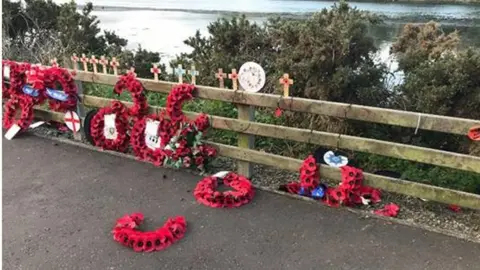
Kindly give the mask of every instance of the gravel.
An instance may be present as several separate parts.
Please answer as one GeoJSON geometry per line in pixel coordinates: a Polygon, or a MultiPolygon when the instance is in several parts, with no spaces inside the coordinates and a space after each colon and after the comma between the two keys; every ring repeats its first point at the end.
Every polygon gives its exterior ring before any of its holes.
{"type": "MultiPolygon", "coordinates": [[[[458,236],[476,242],[480,242],[480,211],[465,209],[461,209],[460,212],[455,212],[449,209],[447,205],[429,201],[424,201],[418,198],[395,194],[394,193],[382,192],[382,202],[373,206],[363,206],[355,208],[364,212],[380,208],[385,204],[391,203],[395,203],[400,206],[400,211],[397,217],[407,223],[412,223],[416,225],[440,232],[458,236]]],[[[260,165],[254,165],[254,176],[251,180],[255,185],[277,191],[280,184],[284,184],[290,181],[297,181],[299,177],[298,173],[294,173],[276,168],[260,165]]],[[[34,133],[44,136],[57,137],[73,139],[72,132],[62,132],[49,125],[44,125],[33,130],[34,133]]],[[[223,157],[218,157],[214,161],[211,167],[211,171],[220,171],[224,170],[235,171],[235,164],[234,160],[223,157]]],[[[327,180],[327,184],[335,184],[327,180]]],[[[83,143],[90,144],[84,140],[83,143]]]]}

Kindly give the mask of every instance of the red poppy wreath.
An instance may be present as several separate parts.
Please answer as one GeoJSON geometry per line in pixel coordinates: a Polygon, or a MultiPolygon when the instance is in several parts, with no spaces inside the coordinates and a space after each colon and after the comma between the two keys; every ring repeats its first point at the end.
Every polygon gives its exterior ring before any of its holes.
{"type": "Polygon", "coordinates": [[[143,92],[144,88],[140,81],[138,81],[133,73],[128,73],[121,76],[119,80],[114,87],[114,94],[120,95],[124,90],[128,90],[131,94],[134,106],[128,109],[128,114],[136,119],[140,118],[148,114],[148,104],[145,96],[143,92]]]}
{"type": "Polygon", "coordinates": [[[191,99],[195,90],[194,85],[182,84],[174,87],[167,98],[167,108],[158,115],[153,114],[136,121],[132,129],[131,136],[131,144],[134,152],[138,159],[150,162],[157,166],[163,165],[178,168],[183,167],[192,168],[196,168],[203,171],[210,158],[216,156],[216,149],[202,144],[201,140],[203,133],[209,126],[208,117],[204,114],[199,115],[194,121],[188,121],[182,111],[182,106],[184,102],[191,99]]]}
{"type": "MultiPolygon", "coordinates": [[[[71,74],[68,70],[56,67],[51,67],[43,72],[43,82],[46,89],[45,93],[48,98],[49,104],[49,108],[54,111],[61,112],[72,111],[76,109],[78,97],[77,88],[74,80],[71,74]],[[62,90],[58,90],[58,86],[60,86],[62,90]]],[[[41,74],[43,71],[37,71],[37,74],[41,74]]]]}
{"type": "Polygon", "coordinates": [[[103,149],[124,152],[127,150],[129,139],[127,132],[129,126],[128,109],[120,101],[113,101],[111,106],[102,108],[93,116],[90,125],[90,134],[94,145],[103,149]]]}
{"type": "MultiPolygon", "coordinates": [[[[23,89],[26,83],[26,73],[31,67],[31,65],[27,63],[18,63],[14,61],[8,60],[2,60],[2,64],[9,67],[9,74],[8,74],[10,82],[8,87],[7,84],[3,83],[2,90],[3,98],[7,98],[12,97],[15,95],[20,95],[24,94],[23,89]]],[[[4,70],[2,68],[2,79],[7,74],[3,74],[4,70]]]]}
{"type": "Polygon", "coordinates": [[[219,173],[213,176],[210,176],[203,179],[198,183],[194,191],[194,195],[197,201],[207,206],[215,208],[228,208],[239,207],[250,202],[253,198],[255,191],[253,186],[249,180],[245,177],[231,172],[226,172],[222,173],[219,173]],[[216,190],[219,184],[219,180],[223,177],[223,185],[233,188],[233,190],[222,192],[216,190]]]}
{"type": "Polygon", "coordinates": [[[121,152],[125,152],[127,149],[130,137],[129,138],[130,124],[130,115],[136,121],[140,120],[148,110],[148,105],[143,94],[143,85],[137,80],[133,74],[126,74],[121,77],[114,88],[114,93],[119,94],[125,89],[129,90],[132,96],[135,105],[131,108],[128,108],[119,101],[113,101],[111,106],[102,108],[92,118],[90,125],[90,134],[94,145],[107,150],[112,150],[121,152]]]}
{"type": "Polygon", "coordinates": [[[174,243],[183,238],[186,231],[186,222],[185,218],[180,216],[173,218],[169,218],[163,226],[154,231],[144,232],[138,230],[138,226],[143,222],[144,218],[143,213],[131,213],[133,214],[123,216],[122,218],[118,219],[112,231],[114,240],[119,243],[132,249],[137,252],[146,252],[159,251],[167,248],[174,243]]]}
{"type": "Polygon", "coordinates": [[[23,130],[28,129],[34,118],[33,114],[33,110],[34,104],[33,98],[27,95],[21,95],[17,96],[14,96],[6,102],[4,109],[3,122],[3,128],[8,129],[16,124],[23,130]],[[20,119],[15,119],[18,110],[21,110],[20,119]]]}

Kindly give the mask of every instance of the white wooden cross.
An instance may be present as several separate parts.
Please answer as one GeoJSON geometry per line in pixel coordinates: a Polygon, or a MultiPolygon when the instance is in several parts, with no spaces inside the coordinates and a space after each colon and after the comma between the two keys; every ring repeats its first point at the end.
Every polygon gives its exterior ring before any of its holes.
{"type": "Polygon", "coordinates": [[[107,74],[107,71],[108,59],[104,57],[106,56],[101,56],[100,61],[99,61],[102,66],[102,70],[104,74],[107,74]]]}
{"type": "Polygon", "coordinates": [[[88,66],[87,64],[89,61],[85,54],[82,54],[81,60],[80,60],[83,64],[83,68],[86,73],[88,70],[88,66]]]}
{"type": "Polygon", "coordinates": [[[194,85],[196,85],[196,76],[200,75],[199,74],[199,72],[195,69],[195,65],[192,65],[190,70],[188,72],[191,76],[191,83],[194,85]]]}
{"type": "Polygon", "coordinates": [[[77,71],[78,69],[78,63],[79,59],[77,55],[74,53],[71,58],[71,59],[73,63],[73,67],[74,71],[77,71]]]}
{"type": "Polygon", "coordinates": [[[232,86],[234,91],[238,90],[238,76],[237,71],[236,69],[232,69],[231,73],[227,75],[229,76],[228,77],[231,81],[232,79],[232,86]]]}
{"type": "Polygon", "coordinates": [[[180,63],[176,69],[175,68],[175,73],[178,77],[178,81],[179,83],[183,83],[183,75],[185,74],[185,70],[183,68],[182,70],[182,66],[180,63]]]}
{"type": "Polygon", "coordinates": [[[219,72],[215,74],[216,77],[219,81],[219,86],[220,88],[224,88],[224,80],[227,76],[227,74],[223,73],[223,69],[221,68],[219,68],[218,71],[219,72]]]}
{"type": "Polygon", "coordinates": [[[118,70],[119,62],[117,62],[116,57],[113,57],[111,61],[110,60],[110,65],[112,68],[115,76],[116,75],[117,77],[118,73],[118,70]]]}
{"type": "Polygon", "coordinates": [[[50,60],[51,66],[54,67],[58,67],[57,58],[52,58],[54,59],[50,60]]]}
{"type": "Polygon", "coordinates": [[[293,84],[293,80],[289,78],[289,74],[287,73],[285,73],[279,80],[280,84],[282,84],[284,89],[284,97],[288,97],[289,95],[289,86],[293,84]]]}
{"type": "Polygon", "coordinates": [[[92,55],[90,61],[91,65],[92,63],[93,69],[93,73],[96,74],[98,72],[97,67],[98,61],[94,55],[92,55]]]}
{"type": "Polygon", "coordinates": [[[152,74],[153,72],[154,76],[154,81],[158,81],[159,80],[158,75],[158,74],[162,72],[161,71],[158,67],[157,64],[153,64],[153,66],[150,70],[152,74]]]}

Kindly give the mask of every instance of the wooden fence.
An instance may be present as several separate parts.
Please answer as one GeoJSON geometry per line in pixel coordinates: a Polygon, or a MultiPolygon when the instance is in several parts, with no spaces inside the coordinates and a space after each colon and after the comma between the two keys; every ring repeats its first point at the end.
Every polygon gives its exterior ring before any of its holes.
{"type": "MultiPolygon", "coordinates": [[[[356,105],[299,98],[285,97],[281,98],[277,95],[245,92],[213,87],[197,86],[199,98],[234,103],[239,107],[238,119],[227,118],[218,116],[211,116],[213,128],[234,131],[239,134],[238,147],[211,142],[206,142],[218,148],[220,155],[238,160],[238,171],[248,176],[252,173],[250,164],[255,163],[298,172],[302,160],[295,159],[254,150],[252,141],[255,135],[353,150],[434,165],[478,173],[480,178],[480,157],[384,141],[353,136],[260,123],[256,123],[248,112],[249,106],[275,108],[279,107],[285,110],[315,114],[418,129],[465,135],[472,126],[480,124],[480,120],[458,118],[356,105]]],[[[387,191],[480,210],[480,195],[474,194],[372,174],[365,173],[366,184],[387,191]]],[[[112,100],[89,95],[82,95],[82,81],[113,86],[118,81],[118,76],[76,70],[75,77],[83,102],[79,105],[78,112],[82,119],[85,115],[84,106],[93,107],[101,107],[108,106],[112,100]]],[[[147,91],[162,93],[168,93],[175,83],[148,79],[139,79],[147,91]]],[[[63,122],[63,114],[40,109],[36,109],[36,116],[43,119],[63,122]]],[[[322,177],[334,180],[340,180],[340,169],[322,165],[321,170],[322,177]]],[[[161,107],[150,106],[150,111],[157,112],[161,107]]],[[[186,112],[187,116],[193,116],[197,113],[186,112]]],[[[122,102],[131,107],[131,102],[122,102]]]]}

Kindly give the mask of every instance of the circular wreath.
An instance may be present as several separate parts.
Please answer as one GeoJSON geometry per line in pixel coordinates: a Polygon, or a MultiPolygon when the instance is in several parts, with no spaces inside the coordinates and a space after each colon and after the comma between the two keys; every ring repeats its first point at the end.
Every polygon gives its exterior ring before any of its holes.
{"type": "Polygon", "coordinates": [[[49,108],[54,111],[61,112],[72,111],[76,109],[78,97],[78,93],[76,85],[74,80],[71,74],[68,70],[61,68],[56,67],[52,67],[44,71],[44,81],[43,79],[44,86],[48,90],[44,91],[45,95],[48,99],[49,103],[49,108]],[[57,91],[59,85],[66,96],[65,99],[66,100],[55,98],[53,91],[57,91]]]}
{"type": "Polygon", "coordinates": [[[129,121],[127,109],[121,102],[117,101],[113,101],[111,106],[102,108],[94,115],[90,123],[90,134],[94,145],[103,149],[124,152],[126,151],[128,146],[129,138],[127,131],[129,127],[129,121]],[[105,137],[104,132],[105,121],[104,120],[105,115],[109,115],[110,114],[115,114],[115,125],[117,136],[115,139],[109,139],[105,137]]]}
{"type": "Polygon", "coordinates": [[[186,222],[185,218],[180,216],[172,218],[169,218],[163,226],[153,231],[145,232],[138,230],[138,226],[143,222],[144,218],[143,213],[131,213],[133,214],[123,216],[122,218],[118,219],[112,231],[114,240],[123,245],[132,248],[137,252],[150,252],[163,250],[184,237],[186,230],[186,222]]]}
{"type": "Polygon", "coordinates": [[[3,127],[8,130],[12,125],[17,124],[22,130],[26,130],[32,122],[34,117],[33,112],[34,102],[33,98],[27,95],[22,95],[18,96],[14,96],[6,102],[4,109],[3,122],[3,127]],[[21,110],[21,115],[19,120],[15,119],[17,110],[21,110]]]}
{"type": "Polygon", "coordinates": [[[139,118],[145,116],[148,112],[148,104],[146,98],[144,94],[144,88],[140,81],[136,79],[135,75],[132,73],[127,73],[129,74],[122,75],[115,85],[113,90],[115,94],[120,95],[124,90],[128,90],[131,94],[134,104],[128,111],[129,115],[135,118],[139,118]]]}
{"type": "Polygon", "coordinates": [[[234,189],[228,191],[222,192],[215,190],[219,184],[220,177],[213,176],[209,176],[201,180],[197,185],[194,191],[194,195],[197,201],[207,206],[215,208],[229,208],[238,207],[248,203],[252,200],[255,192],[251,182],[246,177],[230,172],[223,177],[223,184],[234,189]]]}

